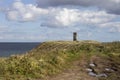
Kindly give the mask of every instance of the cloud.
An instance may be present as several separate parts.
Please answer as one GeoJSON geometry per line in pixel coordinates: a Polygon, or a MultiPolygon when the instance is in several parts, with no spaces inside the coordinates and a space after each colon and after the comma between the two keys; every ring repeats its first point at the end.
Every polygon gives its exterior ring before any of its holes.
{"type": "MultiPolygon", "coordinates": [[[[103,10],[95,9],[84,8],[84,9],[80,7],[79,8],[73,7],[60,7],[62,6],[54,7],[42,8],[35,6],[37,5],[29,4],[25,4],[20,1],[22,0],[18,0],[14,2],[13,2],[12,6],[6,9],[6,16],[8,20],[16,21],[20,22],[33,21],[37,20],[40,21],[40,25],[42,26],[51,27],[49,28],[53,27],[51,28],[57,27],[61,28],[62,27],[68,27],[85,26],[89,27],[91,26],[102,27],[99,25],[103,24],[107,24],[105,23],[112,22],[116,17],[117,19],[117,15],[113,14],[110,14],[103,10]]],[[[71,6],[72,4],[71,0],[67,1],[69,0],[64,1],[62,0],[61,1],[59,0],[58,1],[50,0],[52,1],[46,0],[42,1],[38,1],[45,4],[42,4],[47,6],[49,5],[45,3],[48,2],[49,4],[60,2],[58,5],[63,5],[63,1],[66,6],[68,3],[66,1],[71,2],[71,6]]],[[[79,2],[77,1],[82,1],[81,6],[82,4],[84,5],[89,2],[92,4],[86,4],[89,6],[89,5],[93,4],[93,0],[91,3],[91,0],[84,1],[80,0],[77,0],[73,2],[73,4],[77,4],[79,2]]],[[[97,4],[95,3],[99,2],[99,0],[95,0],[94,3],[97,4]]],[[[112,1],[115,3],[119,3],[119,1],[112,1]]],[[[54,5],[54,6],[58,6],[56,5],[54,5]]],[[[111,1],[113,0],[109,0],[111,1]]],[[[39,5],[40,7],[40,4],[39,5]]]]}
{"type": "MultiPolygon", "coordinates": [[[[40,35],[28,34],[27,33],[27,32],[23,34],[21,34],[18,32],[8,32],[10,31],[6,32],[8,31],[2,32],[4,31],[0,32],[0,41],[37,41],[37,42],[46,40],[47,38],[47,36],[40,35]]],[[[22,32],[21,31],[21,33],[22,33],[22,32]]]]}
{"type": "Polygon", "coordinates": [[[0,6],[0,12],[2,12],[6,11],[6,9],[0,6]]]}
{"type": "Polygon", "coordinates": [[[100,27],[103,28],[109,28],[109,32],[113,32],[111,33],[116,32],[120,32],[120,22],[109,22],[107,23],[101,24],[100,27]]]}
{"type": "Polygon", "coordinates": [[[61,7],[56,7],[42,8],[35,6],[37,5],[29,4],[25,4],[23,3],[19,0],[18,0],[14,2],[11,7],[8,7],[10,8],[6,10],[6,16],[8,20],[17,21],[19,22],[34,21],[39,19],[40,21],[41,26],[52,27],[71,27],[83,25],[88,26],[88,25],[91,26],[98,26],[100,24],[106,23],[110,21],[116,17],[116,15],[107,13],[107,12],[103,10],[99,10],[95,9],[96,10],[90,10],[87,8],[81,9],[83,8],[79,8],[73,7],[74,8],[65,7],[67,8],[61,7]]]}
{"type": "Polygon", "coordinates": [[[38,17],[47,13],[47,10],[41,8],[37,8],[36,6],[32,4],[28,4],[26,5],[19,0],[15,1],[12,5],[13,6],[9,8],[6,12],[6,16],[8,20],[21,21],[29,21],[36,20],[38,17]]]}
{"type": "MultiPolygon", "coordinates": [[[[20,1],[22,0],[17,0],[13,2],[12,6],[6,9],[6,16],[8,20],[17,21],[19,22],[34,21],[39,19],[41,24],[41,26],[54,27],[63,27],[78,26],[82,24],[83,25],[94,25],[108,22],[109,21],[110,21],[116,17],[116,15],[107,13],[106,11],[102,10],[90,10],[87,8],[84,9],[80,8],[72,7],[74,8],[65,7],[67,8],[61,7],[56,7],[42,8],[35,6],[37,5],[29,4],[25,4],[20,1]]],[[[57,1],[55,1],[57,3],[59,1],[62,5],[62,2],[66,3],[67,5],[66,1],[68,1],[68,0],[64,1],[63,0],[59,0],[57,1]]],[[[46,2],[46,1],[51,3],[52,1],[46,0],[42,1],[42,3],[46,2]]],[[[82,1],[82,0],[78,0],[76,1],[74,1],[77,5],[77,2],[78,1],[82,1]]],[[[69,0],[71,2],[73,0],[69,0]]],[[[90,0],[86,0],[89,1],[90,3],[90,0]]],[[[85,1],[83,1],[83,2],[87,2],[85,1]]],[[[93,2],[92,0],[91,4],[93,2]]],[[[53,1],[54,2],[54,1],[54,0],[53,1]]]]}
{"type": "Polygon", "coordinates": [[[117,13],[111,10],[110,11],[109,5],[110,7],[114,4],[116,4],[113,8],[111,8],[111,9],[116,10],[119,5],[118,6],[116,5],[119,4],[119,0],[109,0],[108,3],[113,2],[113,3],[112,5],[110,4],[106,4],[105,6],[106,1],[100,2],[100,0],[96,0],[91,2],[91,0],[68,0],[50,0],[51,1],[46,4],[46,1],[49,1],[47,0],[42,1],[38,1],[42,3],[38,3],[38,5],[30,4],[24,4],[21,0],[17,0],[8,8],[1,8],[1,10],[4,14],[5,12],[6,18],[10,21],[16,21],[12,23],[7,21],[8,23],[4,25],[8,25],[10,27],[0,26],[0,41],[37,41],[56,40],[72,40],[72,32],[74,31],[78,32],[79,36],[78,34],[79,39],[91,39],[108,40],[109,38],[112,39],[119,39],[119,37],[118,36],[120,36],[118,33],[120,32],[120,24],[119,20],[120,16],[115,14],[117,14],[117,13]],[[17,22],[31,22],[29,23],[15,23],[17,22]],[[96,6],[99,8],[92,7],[90,6],[96,6]],[[118,35],[117,36],[116,36],[113,37],[113,35],[118,35]],[[114,14],[109,14],[111,13],[116,13],[114,14]],[[67,1],[69,2],[69,4],[66,2],[67,1]],[[79,3],[78,1],[79,1],[81,2],[79,3]],[[108,7],[108,8],[106,7],[107,5],[108,7]],[[85,7],[80,7],[83,6],[85,7]]]}
{"type": "Polygon", "coordinates": [[[107,11],[107,12],[116,14],[120,14],[120,0],[101,0],[103,1],[99,0],[93,0],[95,1],[91,0],[36,0],[38,4],[39,7],[51,7],[62,6],[69,5],[80,6],[87,7],[94,6],[107,11]]]}
{"type": "Polygon", "coordinates": [[[0,32],[4,32],[9,31],[7,26],[0,25],[0,32]]]}
{"type": "Polygon", "coordinates": [[[42,24],[42,26],[55,27],[71,27],[83,25],[88,26],[92,25],[90,26],[98,26],[99,24],[106,23],[110,21],[116,17],[115,15],[106,13],[105,11],[101,11],[95,10],[96,11],[92,10],[93,11],[87,10],[74,9],[64,8],[50,8],[49,13],[45,19],[42,24]]]}

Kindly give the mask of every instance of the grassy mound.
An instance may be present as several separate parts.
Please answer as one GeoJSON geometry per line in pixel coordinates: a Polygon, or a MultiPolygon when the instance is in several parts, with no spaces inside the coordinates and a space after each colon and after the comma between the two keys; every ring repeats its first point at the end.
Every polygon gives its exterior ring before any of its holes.
{"type": "Polygon", "coordinates": [[[72,65],[72,62],[83,58],[84,55],[87,61],[89,62],[93,56],[97,55],[98,56],[102,58],[104,57],[105,58],[109,61],[111,61],[113,62],[109,64],[114,64],[116,69],[117,69],[117,72],[110,75],[114,75],[114,78],[109,77],[106,79],[104,80],[117,80],[118,75],[119,76],[118,73],[120,73],[120,61],[119,63],[120,57],[120,42],[105,43],[101,43],[94,41],[79,41],[75,42],[69,41],[58,41],[54,42],[44,42],[32,50],[23,55],[17,55],[11,56],[8,58],[0,58],[0,80],[30,80],[44,78],[48,76],[54,75],[60,73],[67,68],[72,65]]]}

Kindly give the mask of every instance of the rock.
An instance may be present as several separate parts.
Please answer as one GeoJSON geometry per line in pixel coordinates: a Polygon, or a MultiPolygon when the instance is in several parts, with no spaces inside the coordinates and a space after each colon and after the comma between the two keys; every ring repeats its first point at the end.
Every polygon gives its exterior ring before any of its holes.
{"type": "Polygon", "coordinates": [[[107,75],[103,73],[104,74],[98,74],[97,76],[97,74],[93,72],[92,72],[87,73],[91,76],[96,77],[109,77],[107,75]]]}
{"type": "Polygon", "coordinates": [[[105,74],[100,74],[95,77],[109,77],[105,74]]]}
{"type": "Polygon", "coordinates": [[[113,72],[114,70],[109,68],[105,68],[105,71],[108,71],[113,72]]]}
{"type": "Polygon", "coordinates": [[[91,72],[94,70],[89,68],[87,69],[86,70],[86,71],[91,72]]]}
{"type": "Polygon", "coordinates": [[[110,71],[110,69],[109,68],[105,68],[106,71],[110,71]]]}
{"type": "Polygon", "coordinates": [[[94,67],[97,66],[93,63],[90,63],[89,65],[90,67],[94,67]]]}
{"type": "Polygon", "coordinates": [[[93,72],[92,72],[87,73],[91,76],[96,77],[98,75],[96,74],[93,72]]]}

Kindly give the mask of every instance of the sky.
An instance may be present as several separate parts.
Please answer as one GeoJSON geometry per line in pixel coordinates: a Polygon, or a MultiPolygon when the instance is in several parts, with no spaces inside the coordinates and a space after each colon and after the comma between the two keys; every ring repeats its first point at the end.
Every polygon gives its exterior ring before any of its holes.
{"type": "Polygon", "coordinates": [[[73,34],[73,32],[77,32],[78,36],[78,40],[95,40],[105,42],[116,41],[120,41],[120,0],[71,0],[0,0],[0,42],[41,42],[45,41],[62,40],[72,40],[73,34]]]}

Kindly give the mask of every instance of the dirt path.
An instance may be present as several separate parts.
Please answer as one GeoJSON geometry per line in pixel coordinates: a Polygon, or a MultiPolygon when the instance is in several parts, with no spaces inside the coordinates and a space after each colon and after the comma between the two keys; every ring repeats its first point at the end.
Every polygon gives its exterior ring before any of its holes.
{"type": "MultiPolygon", "coordinates": [[[[69,68],[65,70],[61,73],[60,74],[48,77],[45,79],[43,80],[98,80],[98,77],[95,77],[88,75],[88,71],[86,69],[90,68],[89,63],[90,65],[90,62],[93,62],[97,65],[94,67],[92,67],[93,71],[94,71],[99,74],[103,73],[102,74],[105,72],[105,68],[107,67],[111,69],[110,65],[111,63],[111,61],[109,59],[97,56],[92,56],[90,59],[90,61],[88,61],[88,58],[87,60],[85,56],[83,57],[82,58],[82,59],[76,61],[70,64],[73,65],[69,68]]],[[[103,77],[100,77],[99,76],[99,80],[103,80],[104,79],[100,79],[101,78],[103,77]]],[[[113,80],[115,79],[110,79],[113,80]]]]}
{"type": "Polygon", "coordinates": [[[89,76],[85,70],[85,65],[84,61],[82,65],[79,61],[75,61],[77,62],[74,62],[72,67],[70,69],[63,71],[64,72],[55,76],[50,77],[46,79],[43,80],[99,80],[97,78],[89,76]]]}

